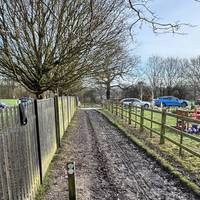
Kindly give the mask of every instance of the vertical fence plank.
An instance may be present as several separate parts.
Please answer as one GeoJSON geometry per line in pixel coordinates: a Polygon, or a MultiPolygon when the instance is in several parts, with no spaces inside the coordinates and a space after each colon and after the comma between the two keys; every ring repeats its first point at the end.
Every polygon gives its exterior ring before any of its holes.
{"type": "Polygon", "coordinates": [[[140,117],[140,132],[143,132],[143,128],[144,118],[144,108],[142,105],[141,107],[140,110],[141,108],[140,117]]]}
{"type": "Polygon", "coordinates": [[[57,147],[60,147],[60,137],[61,139],[60,132],[60,125],[59,121],[60,123],[59,116],[59,106],[58,97],[59,96],[55,95],[54,100],[55,117],[56,134],[56,139],[57,147]]]}
{"type": "Polygon", "coordinates": [[[6,160],[6,152],[5,154],[6,149],[3,147],[5,146],[4,143],[5,139],[4,138],[6,137],[6,133],[4,132],[5,124],[5,116],[3,112],[3,110],[1,110],[1,125],[0,142],[0,151],[1,149],[0,157],[1,161],[0,159],[1,175],[1,182],[3,191],[2,191],[4,199],[9,199],[10,195],[9,192],[9,188],[7,175],[6,160]]]}
{"type": "Polygon", "coordinates": [[[114,105],[112,101],[112,115],[114,112],[114,105]]]}
{"type": "MultiPolygon", "coordinates": [[[[183,143],[183,134],[181,131],[180,138],[180,144],[181,146],[183,143]]],[[[181,130],[184,131],[184,126],[185,124],[183,119],[182,118],[181,125],[181,130]]],[[[179,149],[179,156],[182,156],[182,147],[180,146],[179,149]]]]}
{"type": "Polygon", "coordinates": [[[65,119],[64,110],[64,106],[63,97],[61,97],[61,109],[62,117],[63,131],[63,135],[65,131],[65,119]]]}
{"type": "Polygon", "coordinates": [[[129,110],[128,115],[129,113],[128,118],[128,124],[131,124],[131,112],[132,106],[133,105],[129,104],[129,110]]]}
{"type": "Polygon", "coordinates": [[[124,110],[123,106],[123,102],[121,105],[121,118],[123,119],[124,110]]]}
{"type": "MultiPolygon", "coordinates": [[[[153,127],[153,121],[152,123],[153,117],[153,111],[151,109],[151,120],[150,124],[151,123],[150,127],[152,130],[153,127]]],[[[150,132],[150,136],[152,139],[152,131],[151,129],[150,132]]]]}
{"type": "Polygon", "coordinates": [[[137,113],[138,115],[137,110],[137,106],[135,106],[135,129],[137,126],[137,113]]]}
{"type": "Polygon", "coordinates": [[[165,134],[165,130],[166,118],[166,110],[164,109],[163,108],[162,113],[161,125],[160,136],[160,144],[164,144],[165,142],[165,136],[164,138],[165,134]]]}

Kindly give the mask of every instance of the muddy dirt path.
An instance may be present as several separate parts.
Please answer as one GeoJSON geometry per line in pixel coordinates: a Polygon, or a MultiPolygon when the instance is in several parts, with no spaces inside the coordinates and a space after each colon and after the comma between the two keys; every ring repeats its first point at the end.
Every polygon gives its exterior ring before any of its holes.
{"type": "Polygon", "coordinates": [[[62,147],[57,157],[53,163],[52,172],[47,192],[44,197],[45,200],[55,200],[68,199],[67,182],[66,178],[65,165],[68,160],[74,160],[76,163],[76,172],[78,200],[162,200],[187,200],[200,199],[190,191],[181,185],[179,181],[173,178],[169,173],[164,170],[152,159],[148,157],[145,153],[132,143],[116,128],[112,125],[100,114],[96,111],[92,110],[81,110],[75,115],[76,126],[72,126],[68,132],[68,136],[64,138],[62,147]]]}

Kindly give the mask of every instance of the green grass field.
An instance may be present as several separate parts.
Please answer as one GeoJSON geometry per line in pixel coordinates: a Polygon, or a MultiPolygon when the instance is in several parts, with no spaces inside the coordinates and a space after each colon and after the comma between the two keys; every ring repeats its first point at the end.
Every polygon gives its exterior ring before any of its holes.
{"type": "Polygon", "coordinates": [[[8,106],[12,106],[17,105],[17,99],[0,99],[0,103],[3,103],[7,105],[8,106]]]}

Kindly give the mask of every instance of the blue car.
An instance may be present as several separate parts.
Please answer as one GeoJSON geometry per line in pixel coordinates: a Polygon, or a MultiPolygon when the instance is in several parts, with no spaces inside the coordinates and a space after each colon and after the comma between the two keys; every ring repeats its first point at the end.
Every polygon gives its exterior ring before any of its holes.
{"type": "Polygon", "coordinates": [[[161,107],[161,103],[164,107],[167,106],[173,106],[184,107],[188,106],[188,102],[185,100],[180,99],[173,96],[165,96],[161,97],[158,97],[158,98],[154,100],[154,105],[159,107],[160,105],[161,107]]]}

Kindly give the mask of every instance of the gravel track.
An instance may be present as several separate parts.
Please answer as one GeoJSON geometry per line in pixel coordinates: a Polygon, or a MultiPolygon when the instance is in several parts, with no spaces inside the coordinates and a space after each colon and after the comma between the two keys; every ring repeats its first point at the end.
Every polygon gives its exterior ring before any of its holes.
{"type": "Polygon", "coordinates": [[[158,165],[156,161],[146,155],[145,152],[140,149],[127,138],[115,127],[108,122],[107,119],[95,110],[81,110],[75,115],[76,126],[71,127],[68,132],[68,136],[64,138],[62,147],[57,157],[53,163],[52,172],[49,180],[49,186],[44,198],[49,200],[54,199],[67,199],[67,193],[68,195],[66,180],[65,165],[68,160],[74,160],[76,163],[76,172],[78,200],[102,200],[106,199],[111,200],[174,200],[195,200],[200,198],[196,196],[190,191],[180,184],[180,182],[158,165]]]}

